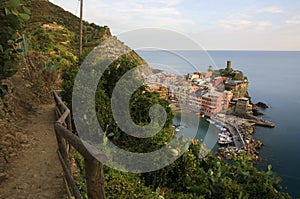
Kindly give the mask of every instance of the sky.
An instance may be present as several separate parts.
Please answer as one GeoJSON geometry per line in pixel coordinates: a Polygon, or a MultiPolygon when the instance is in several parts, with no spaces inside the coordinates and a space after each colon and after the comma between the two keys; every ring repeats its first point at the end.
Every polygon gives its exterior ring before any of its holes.
{"type": "MultiPolygon", "coordinates": [[[[111,31],[115,36],[125,32],[143,28],[161,28],[171,30],[185,35],[207,50],[300,50],[300,0],[244,0],[240,1],[234,0],[129,0],[84,0],[84,20],[95,23],[99,25],[106,25],[110,27],[111,31]]],[[[53,3],[78,16],[79,16],[79,0],[49,0],[53,3]]]]}

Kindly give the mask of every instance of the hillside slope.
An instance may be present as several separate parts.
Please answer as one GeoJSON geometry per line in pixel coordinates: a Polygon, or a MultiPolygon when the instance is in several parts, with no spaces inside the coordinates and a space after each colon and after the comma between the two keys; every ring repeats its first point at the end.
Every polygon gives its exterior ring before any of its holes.
{"type": "MultiPolygon", "coordinates": [[[[79,37],[79,29],[80,21],[78,17],[56,5],[48,1],[44,0],[34,0],[30,1],[26,0],[24,2],[32,11],[31,19],[27,25],[29,33],[33,33],[36,28],[40,28],[44,24],[50,24],[55,23],[61,26],[74,34],[70,44],[66,46],[74,53],[77,53],[79,37]]],[[[112,36],[110,30],[107,26],[99,26],[93,23],[84,22],[83,25],[83,48],[85,53],[89,52],[90,50],[96,46],[102,41],[112,36]]]]}
{"type": "MultiPolygon", "coordinates": [[[[19,63],[17,64],[18,72],[13,76],[9,78],[1,80],[0,113],[0,183],[7,178],[6,171],[10,166],[9,164],[17,158],[21,151],[31,146],[33,140],[37,138],[29,134],[24,125],[29,122],[28,116],[35,112],[37,107],[41,104],[47,104],[52,102],[52,89],[61,89],[61,76],[63,70],[73,70],[77,68],[80,63],[78,56],[78,40],[79,18],[72,14],[46,0],[21,0],[21,2],[31,10],[31,16],[30,20],[23,24],[25,28],[23,35],[28,48],[24,57],[20,57],[19,63]]],[[[83,41],[84,57],[95,47],[102,41],[111,37],[110,29],[106,26],[101,26],[84,22],[84,36],[83,41]]],[[[139,63],[145,63],[133,50],[127,57],[139,63]]]]}

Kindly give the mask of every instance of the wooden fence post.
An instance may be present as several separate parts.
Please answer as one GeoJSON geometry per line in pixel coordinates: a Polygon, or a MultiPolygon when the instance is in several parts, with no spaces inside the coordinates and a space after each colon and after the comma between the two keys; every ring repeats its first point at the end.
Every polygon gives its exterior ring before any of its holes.
{"type": "Polygon", "coordinates": [[[93,147],[86,143],[78,137],[72,133],[72,123],[70,110],[66,106],[59,97],[55,91],[54,93],[54,97],[56,104],[56,115],[58,119],[54,126],[58,145],[58,153],[61,163],[63,167],[67,183],[68,184],[67,188],[71,187],[74,195],[76,199],[83,199],[75,183],[70,170],[70,162],[68,153],[69,151],[69,146],[74,147],[85,159],[85,167],[88,199],[106,199],[105,195],[104,184],[104,175],[102,163],[95,159],[95,155],[100,158],[104,161],[107,159],[105,155],[97,153],[97,151],[93,150],[93,147]],[[90,149],[88,151],[87,147],[90,149]],[[90,152],[93,151],[93,153],[90,152]]]}
{"type": "Polygon", "coordinates": [[[104,176],[103,167],[102,163],[95,159],[91,160],[87,160],[86,158],[85,163],[85,169],[87,180],[87,188],[88,198],[91,199],[105,199],[104,180],[104,176]]]}
{"type": "Polygon", "coordinates": [[[58,148],[58,149],[60,152],[62,156],[68,167],[70,166],[68,155],[66,140],[63,138],[58,134],[56,128],[55,131],[57,140],[58,148]]]}
{"type": "Polygon", "coordinates": [[[66,119],[67,121],[67,127],[72,133],[72,123],[71,112],[66,119]]]}

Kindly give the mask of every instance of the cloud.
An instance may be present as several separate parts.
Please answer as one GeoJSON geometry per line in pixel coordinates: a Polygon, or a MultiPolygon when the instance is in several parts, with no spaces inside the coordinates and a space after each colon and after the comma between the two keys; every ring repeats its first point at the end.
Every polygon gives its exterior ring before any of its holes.
{"type": "Polygon", "coordinates": [[[277,7],[265,7],[267,8],[262,8],[258,10],[258,13],[269,13],[276,14],[283,13],[283,10],[281,8],[277,7]]]}
{"type": "Polygon", "coordinates": [[[238,12],[230,15],[221,20],[219,20],[219,26],[223,27],[224,28],[228,31],[234,31],[238,30],[249,31],[262,31],[276,23],[273,18],[267,17],[263,14],[268,13],[281,13],[283,12],[280,8],[276,7],[266,7],[268,8],[254,9],[250,9],[238,12]]]}
{"type": "MultiPolygon", "coordinates": [[[[109,25],[113,34],[118,35],[123,32],[146,27],[157,28],[163,28],[182,32],[204,41],[204,43],[208,48],[221,49],[242,49],[255,49],[259,48],[264,49],[268,48],[281,49],[299,49],[300,41],[299,35],[300,27],[300,20],[299,9],[300,1],[292,5],[286,0],[278,6],[273,2],[264,2],[264,6],[260,6],[260,1],[254,0],[253,4],[235,1],[222,1],[176,0],[132,0],[128,1],[112,0],[90,0],[84,2],[84,19],[88,21],[101,25],[109,25]],[[220,2],[217,7],[214,2],[220,2]],[[230,2],[234,2],[233,6],[230,2]]],[[[68,1],[62,0],[49,0],[78,15],[79,9],[76,10],[78,4],[77,0],[68,1]]]]}
{"type": "Polygon", "coordinates": [[[219,24],[228,31],[235,31],[240,30],[247,31],[251,30],[252,31],[263,30],[267,27],[272,25],[270,21],[260,20],[251,20],[246,18],[230,17],[228,18],[220,21],[219,24]]]}
{"type": "Polygon", "coordinates": [[[228,21],[227,23],[228,25],[237,26],[246,26],[253,25],[253,22],[248,20],[240,19],[236,20],[228,21]]]}
{"type": "Polygon", "coordinates": [[[300,24],[300,16],[297,16],[291,19],[286,21],[287,24],[300,24]]]}
{"type": "Polygon", "coordinates": [[[141,14],[146,15],[178,15],[180,14],[178,10],[175,8],[165,8],[149,7],[138,7],[140,8],[136,8],[130,9],[130,14],[139,15],[141,14]]]}
{"type": "Polygon", "coordinates": [[[273,24],[269,21],[257,21],[255,25],[260,28],[262,28],[267,27],[272,25],[273,24]]]}
{"type": "Polygon", "coordinates": [[[74,14],[79,14],[79,6],[80,2],[78,1],[64,1],[62,4],[61,0],[50,0],[50,2],[55,4],[59,6],[64,8],[66,10],[74,14]]]}
{"type": "Polygon", "coordinates": [[[179,4],[183,2],[185,0],[144,0],[140,1],[142,5],[144,1],[144,3],[149,3],[162,4],[168,6],[174,6],[179,4]]]}
{"type": "Polygon", "coordinates": [[[152,27],[158,27],[170,29],[174,29],[179,31],[183,31],[186,24],[194,24],[194,21],[186,17],[181,13],[180,9],[177,5],[184,1],[182,0],[136,0],[126,1],[108,0],[104,0],[100,3],[96,2],[99,0],[92,0],[95,1],[94,6],[86,5],[85,9],[89,11],[85,14],[88,21],[93,21],[99,24],[108,24],[111,28],[114,33],[118,34],[118,33],[139,28],[152,27]]]}

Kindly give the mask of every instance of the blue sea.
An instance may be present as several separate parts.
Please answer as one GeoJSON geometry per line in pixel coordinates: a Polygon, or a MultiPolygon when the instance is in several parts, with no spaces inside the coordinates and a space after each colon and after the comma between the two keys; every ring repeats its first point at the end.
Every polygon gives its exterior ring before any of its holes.
{"type": "Polygon", "coordinates": [[[283,191],[288,192],[294,198],[300,197],[300,100],[300,51],[197,51],[175,51],[171,52],[161,51],[137,51],[151,66],[172,72],[183,74],[194,72],[196,70],[207,71],[209,65],[213,66],[213,69],[226,68],[226,60],[231,60],[233,68],[241,71],[248,77],[249,83],[249,91],[253,103],[261,101],[266,103],[270,108],[262,111],[265,115],[261,117],[276,123],[276,127],[272,129],[259,127],[255,127],[255,137],[263,142],[264,146],[260,151],[260,155],[263,160],[256,165],[258,169],[266,170],[268,164],[272,165],[274,170],[282,179],[283,191]]]}

